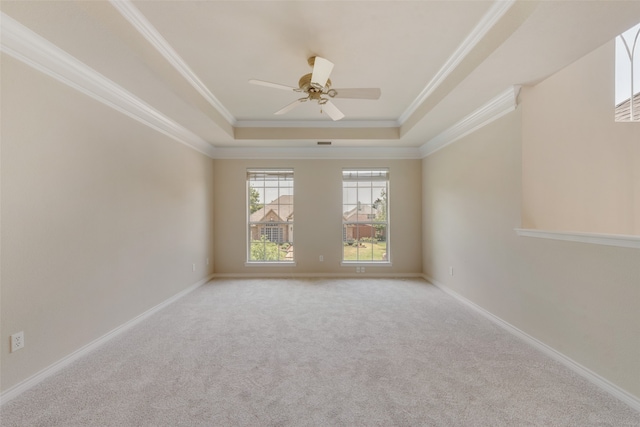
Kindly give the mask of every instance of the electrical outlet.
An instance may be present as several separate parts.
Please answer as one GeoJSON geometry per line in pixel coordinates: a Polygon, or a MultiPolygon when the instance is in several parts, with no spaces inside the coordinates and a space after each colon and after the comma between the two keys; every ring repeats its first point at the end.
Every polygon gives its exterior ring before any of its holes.
{"type": "Polygon", "coordinates": [[[10,350],[11,354],[12,353],[23,348],[25,344],[23,331],[18,332],[18,333],[11,335],[10,350]]]}
{"type": "Polygon", "coordinates": [[[192,265],[192,271],[195,272],[196,270],[196,265],[194,262],[192,265]]]}
{"type": "Polygon", "coordinates": [[[320,255],[319,257],[319,261],[322,262],[324,261],[324,259],[323,255],[320,255]]]}
{"type": "Polygon", "coordinates": [[[449,267],[449,272],[450,276],[453,276],[454,275],[454,271],[452,266],[449,267]]]}

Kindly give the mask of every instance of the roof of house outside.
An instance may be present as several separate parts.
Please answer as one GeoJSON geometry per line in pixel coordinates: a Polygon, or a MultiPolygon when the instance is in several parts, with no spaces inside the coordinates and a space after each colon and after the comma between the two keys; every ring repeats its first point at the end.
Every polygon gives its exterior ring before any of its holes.
{"type": "MultiPolygon", "coordinates": [[[[615,112],[615,121],[631,121],[630,116],[630,99],[626,99],[626,100],[616,105],[615,112]]],[[[634,114],[633,121],[640,121],[640,91],[634,97],[633,102],[634,110],[634,114]]]]}
{"type": "Polygon", "coordinates": [[[355,222],[371,222],[372,219],[369,215],[365,214],[361,214],[357,215],[352,215],[348,217],[345,217],[345,220],[355,222]]]}
{"type": "Polygon", "coordinates": [[[253,222],[286,221],[292,219],[293,215],[293,195],[283,195],[276,199],[250,215],[250,221],[253,222]]]}
{"type": "Polygon", "coordinates": [[[352,221],[365,221],[369,219],[368,215],[377,215],[377,209],[370,205],[360,204],[359,206],[348,211],[343,214],[345,220],[352,221]]]}

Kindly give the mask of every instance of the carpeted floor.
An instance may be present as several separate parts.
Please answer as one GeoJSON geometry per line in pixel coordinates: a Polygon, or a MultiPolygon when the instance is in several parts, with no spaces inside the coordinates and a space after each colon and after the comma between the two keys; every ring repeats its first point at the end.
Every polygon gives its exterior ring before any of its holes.
{"type": "Polygon", "coordinates": [[[269,280],[216,280],[200,288],[3,406],[1,412],[1,426],[462,426],[640,426],[640,414],[474,312],[440,290],[420,280],[347,279],[325,280],[269,280]]]}

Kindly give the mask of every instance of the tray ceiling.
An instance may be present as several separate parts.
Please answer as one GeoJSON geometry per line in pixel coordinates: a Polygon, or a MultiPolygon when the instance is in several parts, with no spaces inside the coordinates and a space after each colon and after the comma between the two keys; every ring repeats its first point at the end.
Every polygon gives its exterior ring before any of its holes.
{"type": "MultiPolygon", "coordinates": [[[[470,1],[96,1],[1,2],[4,21],[14,21],[83,64],[170,121],[213,147],[290,147],[315,146],[317,139],[331,139],[339,147],[419,148],[511,86],[534,84],[608,41],[640,20],[640,2],[546,1],[470,1]],[[333,99],[346,118],[334,123],[315,103],[307,103],[280,117],[272,114],[297,98],[297,94],[248,84],[248,79],[259,79],[296,87],[299,77],[312,71],[306,59],[317,54],[335,63],[331,78],[334,87],[378,87],[383,93],[379,100],[333,99]]],[[[3,52],[11,54],[8,44],[3,41],[3,52]]]]}

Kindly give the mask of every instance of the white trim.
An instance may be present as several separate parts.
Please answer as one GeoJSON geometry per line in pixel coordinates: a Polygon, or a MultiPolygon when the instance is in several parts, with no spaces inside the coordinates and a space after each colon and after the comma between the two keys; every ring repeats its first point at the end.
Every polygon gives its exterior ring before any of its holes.
{"type": "Polygon", "coordinates": [[[141,33],[149,43],[153,45],[156,49],[187,81],[205,100],[217,110],[224,119],[228,121],[231,125],[235,125],[236,120],[232,115],[197,76],[187,64],[156,29],[133,4],[130,0],[110,0],[111,4],[118,10],[129,23],[141,33]]]}
{"type": "Polygon", "coordinates": [[[85,356],[107,342],[123,333],[169,305],[193,291],[199,287],[213,279],[214,274],[212,274],[201,280],[130,320],[61,359],[21,382],[8,389],[0,395],[0,405],[3,405],[71,364],[77,360],[85,356]]]}
{"type": "Polygon", "coordinates": [[[342,273],[257,273],[226,273],[214,274],[213,280],[222,279],[241,279],[246,278],[251,279],[258,278],[298,278],[302,279],[307,278],[325,278],[329,279],[342,278],[365,278],[369,279],[378,278],[422,278],[422,274],[418,273],[377,273],[373,274],[367,273],[353,273],[353,274],[341,272],[342,273]]]}
{"type": "Polygon", "coordinates": [[[262,262],[261,261],[253,262],[251,262],[247,261],[246,263],[245,261],[245,267],[295,267],[297,262],[285,261],[262,262]]]}
{"type": "Polygon", "coordinates": [[[483,127],[506,114],[515,110],[517,106],[517,98],[520,90],[520,86],[511,86],[504,91],[470,114],[465,117],[449,128],[433,138],[419,148],[422,158],[426,157],[467,135],[483,127]]]}
{"type": "Polygon", "coordinates": [[[130,117],[190,147],[203,154],[213,158],[216,150],[214,146],[169,118],[140,99],[125,89],[22,25],[7,15],[1,12],[1,41],[0,50],[5,53],[41,72],[130,117]]]}
{"type": "Polygon", "coordinates": [[[217,159],[330,159],[421,159],[419,148],[415,147],[348,147],[326,146],[298,147],[294,146],[282,147],[239,147],[217,146],[215,157],[217,159]]]}
{"type": "Polygon", "coordinates": [[[527,343],[551,358],[561,363],[573,371],[612,396],[625,403],[637,411],[640,411],[640,399],[575,361],[539,340],[524,332],[478,305],[430,277],[426,275],[421,275],[425,280],[474,310],[481,315],[527,343]]]}
{"type": "Polygon", "coordinates": [[[515,230],[518,236],[540,238],[576,242],[612,246],[640,249],[640,236],[626,235],[603,234],[597,233],[575,232],[546,231],[544,230],[515,228],[515,230]]]}
{"type": "Polygon", "coordinates": [[[305,120],[307,121],[301,121],[255,120],[242,120],[236,122],[235,127],[238,128],[368,128],[396,128],[400,126],[397,120],[348,120],[333,121],[329,120],[317,121],[305,120]]]}
{"type": "Polygon", "coordinates": [[[454,52],[418,96],[399,118],[398,122],[403,125],[419,107],[456,68],[467,55],[498,21],[511,7],[515,2],[515,0],[500,0],[495,2],[457,49],[454,52]]]}

